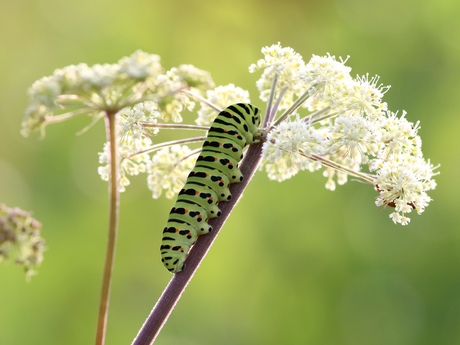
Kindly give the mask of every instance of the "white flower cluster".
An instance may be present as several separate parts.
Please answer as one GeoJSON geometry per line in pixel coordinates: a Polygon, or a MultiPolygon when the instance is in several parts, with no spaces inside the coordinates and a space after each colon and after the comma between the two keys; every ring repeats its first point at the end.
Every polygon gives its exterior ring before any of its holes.
{"type": "MultiPolygon", "coordinates": [[[[390,206],[396,208],[390,216],[393,221],[405,225],[411,220],[406,216],[414,209],[418,214],[422,213],[430,200],[426,192],[435,188],[436,184],[433,178],[436,167],[422,157],[421,140],[417,133],[419,126],[406,120],[405,113],[400,117],[387,109],[387,104],[381,99],[389,87],[378,85],[379,78],[366,76],[354,78],[350,76],[351,69],[345,65],[343,60],[337,61],[334,56],[315,56],[305,65],[301,63],[297,53],[282,47],[278,44],[262,49],[266,59],[258,61],[257,67],[266,69],[257,84],[264,88],[261,92],[261,98],[266,100],[266,93],[271,87],[276,72],[280,81],[285,75],[300,76],[304,83],[305,100],[302,106],[313,112],[303,117],[297,114],[275,126],[266,128],[267,138],[263,148],[263,166],[270,178],[280,181],[291,177],[301,170],[315,170],[325,166],[324,174],[327,178],[326,188],[335,190],[335,177],[339,184],[345,184],[348,175],[360,177],[373,184],[379,193],[376,202],[378,206],[390,206]],[[279,67],[275,70],[274,65],[291,69],[289,74],[279,67]]],[[[303,89],[295,81],[295,90],[303,89]]]]}
{"type": "MultiPolygon", "coordinates": [[[[180,183],[173,181],[186,173],[189,166],[189,158],[178,164],[178,155],[187,151],[188,147],[176,145],[157,151],[153,143],[152,137],[158,134],[159,130],[155,125],[170,122],[179,123],[183,121],[181,114],[186,110],[192,111],[195,104],[188,95],[179,91],[186,89],[198,95],[203,91],[215,85],[208,72],[198,69],[191,65],[181,65],[148,80],[150,90],[152,90],[153,101],[147,101],[123,109],[117,114],[118,118],[117,125],[118,129],[120,169],[120,192],[125,191],[125,187],[130,184],[129,177],[142,173],[146,173],[148,186],[152,191],[155,198],[161,197],[161,190],[165,188],[168,199],[173,197],[172,191],[178,192],[180,183]],[[163,178],[159,178],[158,161],[163,158],[163,178]]],[[[108,181],[110,168],[108,145],[106,144],[99,158],[100,166],[98,170],[102,179],[108,181]]],[[[182,178],[177,181],[185,180],[182,178]]]]}
{"type": "Polygon", "coordinates": [[[150,87],[158,97],[154,98],[158,105],[158,109],[161,114],[162,119],[166,122],[171,120],[177,123],[183,121],[181,114],[186,110],[191,111],[194,109],[195,103],[188,95],[179,91],[186,89],[199,95],[204,91],[211,89],[215,86],[210,74],[191,65],[179,65],[181,66],[171,68],[170,70],[151,81],[150,87]]]}
{"type": "MultiPolygon", "coordinates": [[[[143,128],[142,123],[146,123],[155,124],[160,115],[156,108],[155,102],[143,102],[129,108],[125,108],[117,114],[118,120],[118,150],[120,165],[120,192],[125,191],[125,187],[131,183],[127,177],[137,175],[146,172],[146,168],[150,158],[147,153],[142,153],[152,145],[152,140],[145,134],[149,133],[153,135],[157,134],[158,129],[143,128]]],[[[99,162],[102,166],[98,167],[98,172],[103,180],[108,181],[110,176],[110,156],[108,142],[104,146],[103,152],[99,153],[99,162]]]]}
{"type": "Polygon", "coordinates": [[[316,130],[311,126],[306,126],[303,120],[295,120],[293,121],[287,121],[283,122],[268,133],[266,142],[263,147],[264,166],[269,178],[275,180],[282,181],[290,178],[303,170],[315,171],[321,168],[321,164],[308,158],[310,154],[323,154],[323,141],[327,140],[320,130],[316,130]]]}
{"type": "Polygon", "coordinates": [[[163,148],[153,155],[147,166],[148,177],[147,182],[149,188],[152,192],[152,197],[157,198],[161,196],[163,190],[165,190],[166,197],[170,199],[176,196],[185,183],[188,174],[193,168],[197,156],[185,145],[175,145],[173,146],[163,148]]]}
{"type": "MultiPolygon", "coordinates": [[[[420,124],[408,122],[404,112],[400,115],[390,111],[382,98],[390,87],[379,84],[379,76],[352,77],[345,60],[329,55],[312,57],[307,64],[295,50],[278,44],[261,49],[265,57],[249,67],[250,72],[263,71],[257,85],[261,99],[268,102],[269,113],[264,122],[262,167],[271,179],[283,181],[303,170],[313,171],[324,168],[323,174],[327,179],[326,188],[333,190],[339,185],[346,183],[349,175],[360,178],[373,185],[379,194],[376,200],[376,205],[393,207],[394,211],[390,216],[395,223],[406,224],[411,220],[406,215],[413,211],[421,214],[430,201],[427,192],[435,188],[436,167],[423,158],[420,138],[417,133],[420,124]],[[283,113],[276,119],[276,112],[283,113]]],[[[209,73],[188,65],[182,65],[163,72],[158,56],[139,51],[115,64],[96,65],[91,67],[84,64],[66,67],[34,83],[29,92],[31,99],[23,124],[24,136],[47,125],[85,112],[96,117],[106,113],[117,114],[117,124],[122,190],[129,184],[129,176],[145,173],[154,199],[165,193],[166,197],[171,198],[179,191],[193,165],[197,153],[184,144],[201,142],[204,137],[190,138],[160,143],[153,141],[160,129],[203,129],[211,124],[219,110],[237,102],[250,102],[249,93],[233,84],[216,87],[209,73]],[[196,99],[202,102],[194,124],[182,124],[185,111],[193,111],[196,99]]],[[[107,145],[101,154],[99,172],[104,181],[109,179],[109,154],[107,145]]]]}
{"type": "MultiPolygon", "coordinates": [[[[191,110],[195,104],[190,98],[190,92],[184,93],[178,91],[184,90],[184,85],[194,85],[187,88],[187,91],[193,90],[194,96],[200,98],[200,92],[206,90],[207,100],[198,113],[197,123],[204,125],[209,125],[217,114],[216,110],[205,104],[211,104],[224,107],[237,102],[249,102],[249,96],[248,92],[231,84],[226,86],[222,86],[209,90],[214,84],[209,74],[190,65],[180,65],[150,81],[149,87],[158,96],[152,101],[148,101],[125,108],[118,113],[118,127],[120,171],[120,191],[124,191],[130,183],[129,177],[143,173],[147,173],[147,184],[154,198],[161,197],[163,189],[167,198],[172,198],[180,189],[185,181],[187,175],[193,167],[196,156],[192,150],[185,145],[180,145],[173,141],[169,143],[154,143],[153,138],[166,123],[170,121],[175,122],[167,127],[178,130],[184,127],[175,124],[183,121],[182,115],[185,110],[191,110]]],[[[107,143],[99,157],[100,166],[98,171],[102,179],[108,181],[110,169],[109,148],[107,143]]],[[[186,129],[196,129],[195,125],[184,125],[186,129]]],[[[193,137],[184,141],[197,142],[193,137]]]]}
{"type": "MultiPolygon", "coordinates": [[[[225,86],[219,86],[214,89],[206,91],[206,98],[208,102],[221,109],[225,108],[229,105],[241,102],[246,103],[250,103],[249,93],[248,91],[234,85],[234,84],[230,84],[225,86]]],[[[202,103],[199,111],[198,112],[198,117],[196,120],[197,125],[205,126],[209,126],[214,120],[217,115],[216,110],[202,103]]]]}
{"type": "MultiPolygon", "coordinates": [[[[345,65],[346,60],[336,59],[333,55],[313,56],[308,63],[304,63],[302,57],[292,49],[283,47],[279,44],[263,48],[264,58],[250,66],[250,71],[264,70],[257,83],[261,99],[265,101],[271,97],[276,100],[277,110],[288,110],[298,99],[302,98],[301,108],[309,111],[304,115],[300,114],[306,110],[294,110],[278,124],[266,123],[262,166],[270,178],[280,181],[290,178],[302,170],[314,171],[324,168],[323,174],[327,179],[326,188],[333,190],[339,185],[346,183],[349,175],[361,178],[373,185],[379,194],[376,200],[377,206],[389,206],[395,208],[390,217],[395,223],[406,224],[410,221],[407,215],[414,210],[421,214],[430,201],[427,192],[437,186],[433,179],[436,167],[424,159],[421,150],[421,140],[417,133],[420,124],[407,121],[404,111],[401,116],[388,110],[388,105],[381,100],[389,87],[379,84],[378,76],[351,77],[351,68],[345,65]]],[[[175,110],[168,110],[159,102],[156,107],[157,115],[146,118],[137,118],[127,112],[120,124],[126,123],[125,136],[131,138],[121,145],[123,174],[122,181],[129,183],[126,176],[141,172],[148,172],[148,184],[155,197],[159,197],[165,189],[167,197],[173,197],[185,179],[187,173],[192,167],[193,155],[188,147],[178,145],[161,149],[151,158],[145,153],[132,155],[137,152],[143,152],[152,142],[144,135],[146,130],[142,123],[169,120],[182,121],[180,114],[186,107],[187,101],[177,100],[168,104],[175,110]]],[[[248,92],[231,84],[207,90],[206,99],[198,113],[197,124],[203,126],[210,125],[217,113],[216,109],[222,108],[237,102],[250,102],[248,92]]],[[[157,78],[155,87],[163,93],[180,88],[181,80],[174,69],[157,78]]]]}
{"type": "Polygon", "coordinates": [[[263,101],[267,101],[270,95],[272,82],[276,74],[278,77],[278,91],[285,88],[286,92],[279,105],[279,109],[286,109],[291,105],[295,98],[301,95],[308,87],[299,72],[305,70],[305,64],[301,55],[297,53],[290,47],[283,47],[279,44],[261,48],[265,58],[257,61],[257,63],[249,66],[249,72],[253,73],[259,70],[263,70],[262,77],[258,80],[256,84],[260,93],[260,97],[263,101]]]}
{"type": "MultiPolygon", "coordinates": [[[[142,173],[157,174],[157,168],[153,169],[151,154],[156,156],[160,147],[153,145],[152,137],[159,133],[159,124],[164,125],[169,122],[178,123],[183,121],[182,116],[185,110],[192,111],[195,103],[189,94],[199,97],[215,85],[209,73],[190,65],[180,65],[164,72],[158,55],[137,51],[130,56],[122,58],[116,64],[98,64],[91,66],[84,64],[73,65],[58,69],[52,75],[36,81],[29,90],[30,101],[22,126],[22,134],[26,136],[37,130],[43,131],[46,125],[66,120],[80,114],[85,114],[94,117],[93,123],[105,115],[116,116],[116,128],[118,135],[118,160],[120,164],[120,191],[124,191],[126,186],[130,184],[129,177],[142,173]]],[[[98,171],[102,179],[108,181],[110,177],[110,157],[109,146],[107,143],[99,155],[100,166],[98,171]]],[[[185,150],[182,146],[181,149],[161,150],[161,157],[165,158],[168,151],[172,156],[165,161],[172,162],[179,167],[187,167],[186,160],[178,166],[176,156],[185,150]]],[[[161,179],[147,175],[151,184],[161,179]]],[[[162,188],[171,189],[165,181],[161,181],[162,188]]],[[[234,94],[231,89],[226,91],[227,96],[234,94]]],[[[174,178],[174,174],[164,178],[174,178]]],[[[154,192],[154,196],[162,193],[154,192]]],[[[156,186],[150,186],[155,191],[156,186]]]]}
{"type": "Polygon", "coordinates": [[[42,78],[33,83],[28,92],[30,101],[22,125],[22,133],[25,137],[38,130],[42,130],[49,123],[55,122],[58,114],[66,114],[65,119],[69,116],[84,113],[91,115],[99,115],[100,111],[107,110],[118,110],[132,103],[132,91],[135,85],[149,78],[154,78],[162,72],[159,56],[137,51],[130,56],[123,58],[116,64],[98,64],[91,66],[85,64],[71,65],[54,71],[53,75],[42,78]],[[80,108],[77,112],[71,113],[72,108],[80,108]]]}

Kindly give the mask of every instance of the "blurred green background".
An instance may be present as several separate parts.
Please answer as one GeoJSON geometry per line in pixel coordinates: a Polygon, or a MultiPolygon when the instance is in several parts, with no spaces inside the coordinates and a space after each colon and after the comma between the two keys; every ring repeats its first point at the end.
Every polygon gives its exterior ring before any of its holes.
{"type": "MultiPolygon", "coordinates": [[[[38,276],[26,284],[22,271],[12,264],[0,265],[0,344],[93,344],[107,230],[107,186],[97,175],[98,155],[105,138],[102,122],[82,136],[73,135],[89,122],[84,118],[48,127],[46,139],[22,138],[18,132],[27,102],[26,91],[34,80],[52,73],[55,68],[77,63],[112,63],[138,49],[159,54],[166,69],[185,62],[210,71],[217,84],[234,83],[251,91],[253,103],[259,104],[255,86],[258,75],[249,75],[247,67],[261,57],[260,47],[277,43],[294,48],[307,62],[313,53],[348,57],[354,74],[380,74],[382,83],[393,86],[384,98],[392,110],[405,109],[411,121],[421,120],[424,155],[441,166],[437,189],[429,195],[435,199],[422,216],[413,216],[409,227],[394,226],[388,216],[391,210],[374,207],[375,191],[363,184],[351,182],[333,192],[325,190],[322,173],[303,173],[284,183],[270,182],[263,173],[257,174],[161,333],[156,344],[242,344],[447,345],[460,343],[460,225],[458,172],[460,168],[458,99],[460,94],[460,2],[449,0],[430,1],[410,0],[243,1],[73,0],[0,0],[0,202],[30,210],[42,222],[48,250],[38,276]]],[[[129,344],[171,277],[160,263],[158,249],[163,226],[172,200],[152,200],[143,177],[138,177],[122,196],[120,228],[110,310],[107,345],[129,344]]]]}

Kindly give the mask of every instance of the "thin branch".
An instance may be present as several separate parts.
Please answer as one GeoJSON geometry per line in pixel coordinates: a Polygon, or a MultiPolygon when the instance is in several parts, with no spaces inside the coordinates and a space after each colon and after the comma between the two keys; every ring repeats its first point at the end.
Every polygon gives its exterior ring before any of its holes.
{"type": "Polygon", "coordinates": [[[317,112],[312,113],[309,115],[303,118],[302,119],[303,122],[307,122],[311,125],[312,124],[317,123],[331,117],[335,116],[337,114],[327,114],[323,116],[320,117],[320,114],[321,115],[327,111],[330,110],[331,106],[329,105],[324,108],[316,111],[317,112]]]}
{"type": "Polygon", "coordinates": [[[139,122],[144,127],[160,128],[169,129],[175,129],[196,130],[209,130],[209,126],[203,126],[184,124],[171,124],[159,123],[155,124],[139,122]]]}
{"type": "Polygon", "coordinates": [[[77,132],[77,136],[83,135],[85,133],[95,125],[101,118],[101,117],[105,116],[102,112],[100,115],[94,116],[91,122],[82,129],[77,132]]]}
{"type": "Polygon", "coordinates": [[[315,154],[307,155],[302,152],[300,152],[301,155],[310,159],[314,161],[318,161],[324,166],[329,167],[339,172],[342,172],[355,177],[360,178],[369,183],[375,184],[375,177],[374,175],[357,171],[354,170],[338,163],[330,160],[320,155],[315,154]]]}
{"type": "Polygon", "coordinates": [[[278,109],[283,97],[287,90],[287,87],[285,87],[281,89],[278,97],[270,115],[270,120],[269,124],[271,124],[276,115],[276,113],[278,110],[278,109]]]}
{"type": "Polygon", "coordinates": [[[269,98],[267,102],[266,112],[263,125],[262,128],[265,128],[270,126],[272,122],[273,117],[276,112],[276,107],[275,109],[271,108],[273,107],[273,102],[275,94],[275,91],[277,83],[278,77],[278,73],[275,73],[272,84],[269,98]]]}
{"type": "Polygon", "coordinates": [[[109,217],[109,221],[108,238],[101,293],[98,320],[95,345],[103,345],[105,340],[110,292],[111,280],[115,253],[115,249],[118,226],[119,208],[119,170],[117,150],[116,129],[116,119],[115,112],[107,112],[106,117],[106,133],[110,148],[110,164],[109,217]]]}
{"type": "Polygon", "coordinates": [[[152,345],[194,274],[203,259],[214,241],[231,212],[241,197],[243,192],[252,178],[261,160],[262,143],[250,145],[240,165],[240,168],[244,176],[243,182],[231,185],[230,188],[232,195],[232,199],[227,202],[220,202],[219,206],[222,212],[222,216],[210,220],[209,224],[213,226],[213,231],[209,234],[199,237],[196,243],[192,248],[187,258],[186,264],[186,268],[182,271],[174,275],[137,335],[132,344],[133,345],[152,345]]]}
{"type": "Polygon", "coordinates": [[[308,99],[309,95],[309,90],[311,89],[307,89],[300,97],[296,99],[294,103],[276,120],[272,127],[276,126],[282,122],[283,121],[296,110],[308,99]]]}
{"type": "Polygon", "coordinates": [[[182,90],[179,91],[190,96],[196,100],[202,103],[207,105],[213,109],[220,113],[222,110],[212,103],[205,98],[190,91],[186,89],[182,90]]]}
{"type": "Polygon", "coordinates": [[[196,137],[177,140],[170,141],[159,144],[153,145],[141,151],[135,153],[128,157],[131,158],[137,155],[149,152],[160,149],[161,148],[175,145],[180,144],[188,143],[201,142],[203,141],[208,137],[204,136],[199,136],[201,137],[196,137]]]}
{"type": "Polygon", "coordinates": [[[46,123],[49,124],[53,124],[62,122],[74,117],[81,115],[87,114],[91,111],[87,108],[83,108],[85,109],[79,109],[61,114],[57,115],[50,116],[46,116],[46,123]]]}

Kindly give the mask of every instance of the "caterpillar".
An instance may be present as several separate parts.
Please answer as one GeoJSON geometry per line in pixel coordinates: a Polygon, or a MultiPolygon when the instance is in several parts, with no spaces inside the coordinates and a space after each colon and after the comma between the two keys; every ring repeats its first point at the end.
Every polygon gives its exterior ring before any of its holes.
{"type": "Polygon", "coordinates": [[[221,214],[217,204],[221,201],[228,201],[232,197],[228,185],[243,181],[243,176],[238,167],[238,162],[242,159],[245,146],[259,141],[260,110],[251,104],[239,103],[230,106],[219,113],[209,129],[207,137],[203,144],[201,153],[197,159],[194,168],[188,176],[184,186],[178,194],[176,202],[171,210],[164,230],[160,248],[161,260],[168,271],[175,273],[180,272],[185,266],[185,260],[189,250],[199,236],[209,233],[213,228],[207,223],[209,219],[217,217],[221,214]]]}

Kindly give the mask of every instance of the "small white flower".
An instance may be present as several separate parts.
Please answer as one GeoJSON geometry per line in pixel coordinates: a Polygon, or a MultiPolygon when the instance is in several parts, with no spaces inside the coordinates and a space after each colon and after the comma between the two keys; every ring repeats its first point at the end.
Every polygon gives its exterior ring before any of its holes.
{"type": "Polygon", "coordinates": [[[385,146],[380,153],[380,157],[384,158],[391,154],[397,154],[404,153],[409,155],[418,156],[422,156],[421,145],[421,140],[417,133],[419,127],[419,123],[414,124],[405,119],[406,113],[405,111],[398,119],[397,113],[387,111],[385,117],[381,119],[382,135],[383,135],[382,140],[385,144],[385,146]]]}
{"type": "Polygon", "coordinates": [[[286,92],[279,106],[279,109],[287,109],[292,103],[296,96],[300,95],[308,89],[309,85],[305,83],[301,77],[303,73],[305,66],[302,56],[289,47],[281,47],[280,43],[262,48],[264,59],[258,60],[256,64],[252,64],[249,68],[250,74],[262,69],[263,71],[262,75],[256,84],[260,93],[260,100],[267,101],[269,97],[273,79],[277,74],[278,78],[278,86],[277,95],[280,89],[286,88],[286,92]]]}
{"type": "Polygon", "coordinates": [[[160,56],[153,54],[146,53],[140,50],[138,50],[131,55],[132,56],[122,58],[118,62],[118,68],[120,72],[126,74],[130,78],[141,80],[155,76],[161,73],[163,69],[160,62],[160,56]]]}
{"type": "Polygon", "coordinates": [[[144,80],[156,77],[162,70],[158,56],[138,51],[129,57],[124,58],[114,64],[96,64],[92,66],[83,63],[69,66],[55,70],[51,76],[42,78],[34,83],[29,90],[29,104],[22,125],[22,135],[28,135],[35,130],[42,130],[49,123],[60,122],[80,114],[86,114],[95,118],[100,118],[101,113],[108,112],[115,112],[129,105],[133,105],[140,101],[150,90],[143,84],[144,80]]]}
{"type": "Polygon", "coordinates": [[[28,91],[28,95],[33,102],[33,104],[40,104],[49,108],[53,108],[55,105],[55,100],[57,96],[61,93],[61,86],[58,80],[51,76],[47,76],[49,77],[44,77],[34,82],[28,91]]]}
{"type": "MultiPolygon", "coordinates": [[[[144,102],[128,108],[124,109],[117,114],[118,122],[117,120],[118,144],[118,153],[120,165],[120,192],[124,192],[126,186],[130,184],[128,176],[133,176],[146,171],[146,166],[150,159],[148,153],[138,153],[144,151],[152,145],[151,139],[146,135],[147,131],[143,127],[141,123],[144,122],[155,123],[159,115],[154,109],[154,105],[150,102],[144,102]]],[[[103,152],[99,153],[99,162],[101,165],[98,169],[99,174],[103,180],[108,181],[110,169],[109,152],[109,148],[107,143],[104,144],[103,152]]],[[[153,130],[149,132],[154,135],[156,131],[153,130]]]]}
{"type": "Polygon", "coordinates": [[[344,65],[344,61],[337,61],[335,56],[326,55],[325,57],[314,55],[307,64],[304,69],[300,71],[303,83],[310,86],[309,92],[310,98],[302,105],[312,111],[320,110],[327,106],[339,102],[348,91],[349,85],[352,81],[350,74],[351,68],[344,65]]]}
{"type": "MultiPolygon", "coordinates": [[[[241,102],[244,103],[250,103],[249,92],[239,87],[237,87],[233,84],[229,84],[225,86],[219,86],[214,89],[206,91],[206,99],[211,103],[219,108],[223,109],[229,106],[229,105],[241,102]]],[[[213,121],[218,114],[215,109],[210,107],[205,104],[201,104],[201,108],[198,112],[198,117],[196,120],[196,124],[204,126],[209,126],[213,121]]]]}
{"type": "Polygon", "coordinates": [[[195,105],[195,102],[191,100],[189,96],[183,93],[177,92],[187,86],[181,76],[177,74],[177,70],[174,68],[163,74],[158,76],[151,87],[157,95],[162,95],[157,99],[158,109],[161,119],[165,122],[174,121],[172,122],[179,123],[183,121],[181,114],[185,109],[192,111],[195,105]]]}
{"type": "Polygon", "coordinates": [[[83,68],[77,70],[77,81],[79,82],[78,86],[81,90],[86,91],[94,91],[101,90],[114,84],[114,82],[118,79],[119,75],[119,66],[112,64],[96,64],[91,67],[83,68]]]}
{"type": "Polygon", "coordinates": [[[196,160],[196,155],[191,155],[192,151],[185,145],[175,145],[170,147],[166,147],[159,150],[152,156],[151,160],[147,165],[147,184],[152,193],[153,198],[159,198],[164,190],[165,192],[165,196],[170,199],[176,196],[185,183],[187,177],[193,167],[196,160]]]}
{"type": "Polygon", "coordinates": [[[214,88],[215,84],[209,72],[198,68],[192,65],[188,64],[182,64],[177,67],[172,68],[171,71],[174,71],[174,74],[178,76],[182,83],[182,85],[186,85],[190,89],[195,92],[200,91],[205,91],[214,88]]]}
{"type": "Polygon", "coordinates": [[[322,153],[323,142],[325,138],[312,127],[308,124],[301,120],[296,120],[291,122],[283,122],[278,126],[268,133],[266,141],[263,146],[262,157],[262,166],[264,166],[269,178],[279,181],[282,181],[295,175],[301,170],[307,170],[314,171],[322,166],[318,163],[307,158],[312,154],[317,154],[322,153]]]}
{"type": "MultiPolygon", "coordinates": [[[[128,107],[121,110],[118,115],[119,119],[118,123],[119,127],[119,136],[129,142],[129,137],[136,139],[142,138],[145,134],[147,130],[142,125],[143,123],[156,124],[160,115],[156,108],[156,103],[152,102],[145,102],[136,104],[132,107],[128,107]]],[[[153,135],[158,134],[158,129],[153,129],[148,132],[153,135]]]]}
{"type": "Polygon", "coordinates": [[[429,161],[425,161],[422,157],[416,157],[405,154],[390,155],[388,159],[373,166],[378,166],[376,173],[375,184],[379,192],[379,195],[376,200],[376,205],[381,206],[388,205],[394,207],[396,211],[390,216],[394,221],[403,225],[409,221],[405,214],[409,213],[415,210],[418,214],[422,213],[432,199],[427,195],[427,191],[434,189],[436,184],[432,177],[438,173],[434,173],[438,166],[433,166],[429,161]]]}

